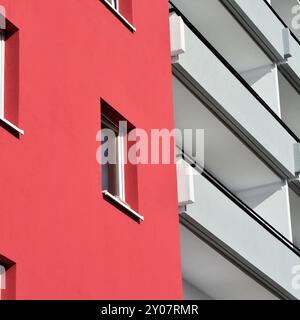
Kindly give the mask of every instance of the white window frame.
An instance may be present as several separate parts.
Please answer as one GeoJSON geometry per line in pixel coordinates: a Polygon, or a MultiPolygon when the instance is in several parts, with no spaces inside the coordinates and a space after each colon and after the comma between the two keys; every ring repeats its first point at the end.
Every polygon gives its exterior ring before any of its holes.
{"type": "Polygon", "coordinates": [[[100,0],[109,6],[110,8],[123,23],[133,32],[136,32],[136,28],[121,14],[120,10],[119,1],[121,0],[100,0]]]}
{"type": "Polygon", "coordinates": [[[125,138],[127,133],[125,128],[121,127],[122,121],[117,126],[114,122],[104,115],[102,115],[101,120],[102,129],[103,129],[103,125],[108,128],[112,130],[116,133],[116,141],[117,147],[116,145],[117,157],[116,169],[117,181],[117,190],[116,195],[112,194],[107,190],[102,190],[103,195],[107,197],[111,200],[117,204],[121,205],[125,210],[134,216],[139,220],[144,221],[144,217],[131,208],[129,204],[126,203],[125,190],[125,148],[127,147],[125,144],[125,138]]]}
{"type": "Polygon", "coordinates": [[[4,117],[4,88],[5,70],[5,43],[4,34],[3,30],[0,30],[0,118],[3,119],[4,117]]]}
{"type": "Polygon", "coordinates": [[[117,157],[117,168],[118,188],[118,195],[121,200],[126,203],[125,190],[125,165],[124,167],[125,161],[125,151],[124,138],[126,134],[123,130],[124,129],[120,127],[119,129],[119,133],[117,137],[117,150],[118,148],[117,157]]]}
{"type": "Polygon", "coordinates": [[[101,122],[108,128],[114,131],[116,135],[116,150],[117,154],[116,159],[116,172],[117,178],[116,176],[117,188],[117,194],[112,196],[115,196],[119,198],[122,202],[126,203],[125,190],[125,153],[124,138],[126,134],[122,128],[115,124],[115,123],[105,116],[102,116],[102,118],[101,122]]]}
{"type": "Polygon", "coordinates": [[[2,290],[5,290],[6,288],[6,275],[5,277],[6,272],[5,268],[0,263],[0,300],[2,300],[1,294],[2,296],[2,290]]]}
{"type": "Polygon", "coordinates": [[[19,128],[15,125],[6,119],[5,118],[5,98],[4,100],[5,92],[5,37],[4,30],[0,30],[0,120],[20,134],[24,135],[24,131],[19,128]]]}
{"type": "Polygon", "coordinates": [[[109,4],[114,10],[119,11],[119,0],[107,0],[105,1],[109,3],[109,4]]]}

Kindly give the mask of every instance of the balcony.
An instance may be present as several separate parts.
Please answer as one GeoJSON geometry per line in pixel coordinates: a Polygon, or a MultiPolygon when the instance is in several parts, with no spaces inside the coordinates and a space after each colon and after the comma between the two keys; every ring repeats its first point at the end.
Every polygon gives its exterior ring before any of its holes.
{"type": "MultiPolygon", "coordinates": [[[[284,7],[288,7],[290,3],[290,21],[287,25],[276,12],[267,1],[259,0],[221,0],[222,2],[230,11],[247,31],[252,34],[257,42],[270,57],[275,62],[279,62],[279,68],[290,80],[294,85],[300,88],[300,43],[297,37],[290,33],[291,28],[292,16],[291,12],[292,6],[291,1],[280,1],[281,5],[278,5],[279,1],[270,2],[281,12],[286,20],[289,20],[284,13],[284,7]],[[287,28],[289,24],[290,30],[287,28]]],[[[295,0],[293,5],[296,5],[295,0]]]]}
{"type": "Polygon", "coordinates": [[[171,38],[173,62],[173,75],[200,100],[256,153],[283,178],[295,178],[294,146],[298,141],[297,137],[285,124],[266,104],[246,82],[230,66],[214,49],[200,33],[183,22],[178,40],[178,25],[176,25],[177,13],[171,13],[171,38]]]}
{"type": "MultiPolygon", "coordinates": [[[[297,101],[299,97],[283,72],[252,38],[230,13],[220,0],[191,0],[187,2],[174,0],[170,15],[175,127],[181,129],[204,129],[203,157],[197,158],[193,152],[196,145],[193,141],[176,141],[187,162],[198,165],[192,176],[193,183],[178,179],[183,274],[186,297],[226,299],[248,299],[299,298],[299,293],[292,288],[292,268],[300,263],[299,250],[295,247],[300,244],[299,231],[300,221],[299,216],[300,200],[296,174],[300,169],[300,157],[295,150],[300,132],[297,123],[299,116],[297,101]],[[233,291],[229,292],[221,288],[228,288],[228,282],[233,291]],[[184,199],[190,191],[192,196],[184,199]]],[[[186,170],[177,170],[179,175],[186,170]]],[[[276,62],[282,58],[278,56],[276,62]]]]}
{"type": "Polygon", "coordinates": [[[225,287],[235,287],[241,294],[240,298],[251,298],[252,294],[257,298],[266,299],[271,299],[271,291],[277,298],[294,299],[300,299],[300,291],[293,288],[292,283],[293,275],[292,271],[294,266],[300,265],[300,258],[299,251],[284,237],[246,205],[238,199],[213,177],[205,171],[200,174],[197,170],[193,169],[196,173],[188,178],[193,180],[194,192],[194,203],[187,205],[181,215],[181,232],[182,254],[183,276],[189,283],[198,284],[198,289],[208,295],[217,298],[233,298],[233,292],[222,292],[222,283],[218,283],[220,269],[218,265],[220,263],[227,270],[224,276],[228,278],[229,274],[233,275],[225,287]],[[214,262],[208,270],[205,266],[208,259],[214,262]],[[250,275],[258,282],[254,285],[246,276],[250,275]],[[240,279],[244,286],[244,291],[234,279],[240,279]],[[217,250],[214,254],[209,251],[207,244],[217,250]],[[222,252],[223,257],[217,257],[217,252],[222,252]],[[262,287],[268,288],[269,294],[264,291],[262,287]],[[240,269],[244,272],[244,277],[240,273],[240,269]],[[230,260],[234,265],[228,265],[230,260]],[[264,284],[259,288],[258,283],[264,284]],[[197,252],[196,248],[202,249],[197,252]],[[225,256],[227,263],[223,260],[225,256]],[[239,266],[239,271],[235,269],[239,266]]]}

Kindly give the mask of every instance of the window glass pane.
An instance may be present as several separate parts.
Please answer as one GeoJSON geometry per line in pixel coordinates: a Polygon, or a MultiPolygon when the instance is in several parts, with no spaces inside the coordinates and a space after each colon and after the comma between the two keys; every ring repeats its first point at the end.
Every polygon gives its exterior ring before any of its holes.
{"type": "Polygon", "coordinates": [[[118,10],[118,0],[113,0],[114,4],[113,4],[116,10],[118,10]]]}
{"type": "Polygon", "coordinates": [[[5,288],[5,269],[1,264],[0,267],[0,301],[1,299],[2,290],[6,289],[5,288]]]}
{"type": "Polygon", "coordinates": [[[102,149],[103,147],[102,154],[102,190],[105,190],[109,192],[113,195],[118,196],[118,188],[117,155],[117,137],[114,132],[114,131],[107,127],[106,125],[102,123],[102,149]],[[107,131],[105,129],[110,129],[111,134],[107,135],[107,131]]]}
{"type": "Polygon", "coordinates": [[[103,164],[102,162],[102,190],[107,190],[107,192],[109,188],[108,175],[108,164],[103,164]]]}
{"type": "Polygon", "coordinates": [[[3,31],[0,30],[0,118],[4,118],[4,94],[3,90],[4,86],[4,36],[3,31]]]}

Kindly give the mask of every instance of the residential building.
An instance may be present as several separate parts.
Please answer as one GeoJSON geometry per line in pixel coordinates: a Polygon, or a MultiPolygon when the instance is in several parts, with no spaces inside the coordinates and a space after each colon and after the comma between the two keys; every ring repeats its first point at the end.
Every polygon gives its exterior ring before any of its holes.
{"type": "Polygon", "coordinates": [[[299,33],[295,34],[290,21],[294,16],[285,14],[300,6],[296,1],[230,0],[193,0],[189,1],[173,0],[170,6],[170,18],[175,128],[204,128],[204,159],[193,156],[193,141],[182,144],[178,140],[179,154],[179,194],[183,288],[185,298],[212,299],[299,299],[300,245],[300,191],[299,170],[300,104],[300,43],[299,33]],[[181,167],[193,165],[195,174],[186,175],[181,167]]]}
{"type": "Polygon", "coordinates": [[[122,0],[117,1],[57,0],[4,0],[0,2],[6,12],[5,29],[2,25],[5,47],[4,106],[0,122],[0,203],[0,263],[7,269],[6,286],[12,287],[10,298],[25,299],[182,299],[179,232],[177,204],[176,167],[163,165],[139,165],[137,182],[131,178],[126,181],[126,200],[131,207],[118,203],[116,199],[103,194],[101,165],[96,161],[96,152],[100,144],[96,136],[101,127],[102,115],[114,109],[114,115],[121,116],[133,125],[148,131],[152,128],[173,128],[173,111],[170,54],[168,1],[151,0],[151,7],[156,16],[154,25],[148,1],[122,0]],[[13,265],[16,276],[8,277],[13,265]]]}
{"type": "Polygon", "coordinates": [[[300,5],[297,0],[152,0],[150,6],[147,0],[18,0],[2,0],[0,11],[0,299],[186,299],[211,300],[226,299],[291,300],[300,298],[300,5]],[[153,148],[154,144],[172,158],[167,159],[153,148]],[[135,145],[137,135],[143,142],[143,147],[135,145]],[[133,153],[135,161],[127,161],[133,153]],[[175,136],[167,134],[177,129],[175,136]],[[154,133],[158,133],[158,140],[154,141],[154,133]]]}

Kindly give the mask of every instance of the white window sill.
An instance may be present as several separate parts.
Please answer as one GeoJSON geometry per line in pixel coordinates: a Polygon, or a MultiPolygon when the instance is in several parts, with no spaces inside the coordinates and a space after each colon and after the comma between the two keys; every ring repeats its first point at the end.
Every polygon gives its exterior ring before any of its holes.
{"type": "Polygon", "coordinates": [[[105,190],[106,191],[102,191],[102,194],[110,199],[114,202],[121,206],[128,212],[140,220],[144,221],[144,217],[140,215],[135,211],[127,204],[122,201],[117,197],[113,195],[109,192],[105,190]]]}
{"type": "Polygon", "coordinates": [[[9,121],[4,118],[1,117],[0,120],[1,121],[3,122],[8,126],[17,132],[22,135],[24,135],[24,131],[19,128],[13,124],[9,121]]]}
{"type": "Polygon", "coordinates": [[[119,19],[133,32],[136,32],[136,28],[122,15],[121,15],[119,11],[114,8],[109,2],[105,0],[101,0],[119,19]]]}

